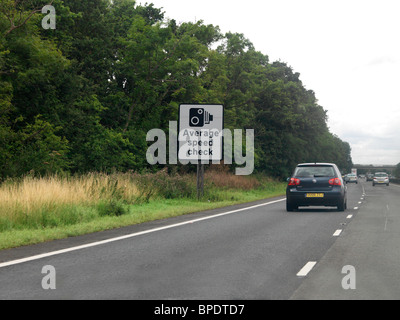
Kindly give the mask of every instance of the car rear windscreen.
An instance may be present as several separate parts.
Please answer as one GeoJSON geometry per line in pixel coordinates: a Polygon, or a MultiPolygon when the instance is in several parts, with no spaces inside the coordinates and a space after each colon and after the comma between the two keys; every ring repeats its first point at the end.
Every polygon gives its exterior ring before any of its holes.
{"type": "Polygon", "coordinates": [[[329,166],[303,166],[301,167],[297,167],[295,171],[294,176],[299,177],[335,177],[335,172],[333,167],[329,166]]]}
{"type": "Polygon", "coordinates": [[[378,174],[375,174],[375,177],[386,177],[389,175],[382,173],[378,174]]]}

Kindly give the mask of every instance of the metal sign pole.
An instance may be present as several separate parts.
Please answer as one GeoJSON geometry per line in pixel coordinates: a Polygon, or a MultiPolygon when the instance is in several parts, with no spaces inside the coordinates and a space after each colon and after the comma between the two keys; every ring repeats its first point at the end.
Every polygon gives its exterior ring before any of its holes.
{"type": "Polygon", "coordinates": [[[197,197],[199,201],[200,199],[200,162],[198,162],[197,165],[197,197]]]}
{"type": "Polygon", "coordinates": [[[204,164],[203,164],[199,161],[197,164],[197,197],[199,201],[204,195],[204,164]]]}
{"type": "Polygon", "coordinates": [[[201,168],[200,172],[201,170],[200,185],[200,194],[202,198],[204,195],[204,164],[201,164],[201,168]]]}

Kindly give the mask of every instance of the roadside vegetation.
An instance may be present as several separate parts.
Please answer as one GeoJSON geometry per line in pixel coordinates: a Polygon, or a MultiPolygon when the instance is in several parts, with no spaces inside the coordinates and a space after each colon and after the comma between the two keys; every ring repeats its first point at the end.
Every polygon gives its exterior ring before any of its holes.
{"type": "Polygon", "coordinates": [[[268,55],[257,50],[251,41],[240,33],[222,33],[219,27],[199,21],[178,22],[152,4],[142,4],[134,0],[34,0],[7,0],[0,3],[0,249],[119,227],[283,194],[284,183],[278,182],[289,176],[299,162],[335,162],[344,172],[350,172],[352,165],[350,145],[331,132],[327,123],[328,113],[318,102],[316,93],[304,85],[298,72],[285,62],[271,61],[268,55]],[[170,121],[177,121],[180,103],[224,104],[224,128],[229,129],[254,130],[254,176],[238,177],[224,170],[206,170],[204,199],[197,201],[196,176],[187,168],[181,171],[171,165],[152,166],[145,159],[150,143],[145,138],[150,129],[159,128],[168,135],[170,121]],[[37,9],[51,3],[55,7],[57,15],[57,29],[43,29],[41,22],[45,16],[37,9]]]}
{"type": "Polygon", "coordinates": [[[346,173],[352,169],[350,144],[330,132],[327,124],[328,114],[318,102],[316,93],[302,83],[300,74],[283,61],[270,61],[268,55],[257,50],[250,40],[240,33],[222,33],[218,26],[206,24],[202,21],[181,23],[167,18],[162,9],[132,0],[34,0],[6,0],[0,6],[0,182],[9,177],[16,178],[32,173],[42,176],[55,173],[86,174],[90,172],[111,172],[114,168],[119,172],[153,170],[146,160],[146,154],[149,144],[146,140],[147,131],[156,128],[168,133],[170,121],[177,121],[179,105],[183,103],[224,104],[224,124],[226,129],[254,129],[255,172],[282,178],[287,177],[299,162],[334,162],[346,173]],[[43,29],[40,22],[46,16],[35,10],[52,2],[57,12],[57,29],[43,29]]]}
{"type": "Polygon", "coordinates": [[[284,193],[285,184],[260,175],[251,177],[235,176],[228,172],[211,170],[205,173],[205,193],[202,200],[197,199],[196,174],[168,174],[165,169],[156,173],[137,174],[133,173],[116,173],[112,174],[92,173],[78,176],[66,177],[54,175],[45,177],[26,176],[19,179],[9,179],[0,185],[0,249],[30,244],[135,224],[245,202],[281,195],[284,193]]]}

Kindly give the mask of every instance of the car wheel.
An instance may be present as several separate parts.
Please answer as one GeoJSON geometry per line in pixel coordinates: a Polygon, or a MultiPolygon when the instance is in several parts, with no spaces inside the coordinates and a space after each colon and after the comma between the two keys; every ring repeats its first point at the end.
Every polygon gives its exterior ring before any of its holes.
{"type": "Polygon", "coordinates": [[[288,201],[286,203],[286,208],[287,212],[292,212],[299,207],[294,205],[288,201]]]}
{"type": "Polygon", "coordinates": [[[345,199],[343,199],[343,200],[337,207],[338,211],[342,212],[346,210],[347,204],[345,199]]]}

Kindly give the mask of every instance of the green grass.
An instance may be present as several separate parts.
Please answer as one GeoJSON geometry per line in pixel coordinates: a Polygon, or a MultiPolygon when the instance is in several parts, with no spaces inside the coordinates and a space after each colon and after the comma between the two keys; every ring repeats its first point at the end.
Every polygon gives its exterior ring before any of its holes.
{"type": "Polygon", "coordinates": [[[193,177],[175,177],[151,175],[144,185],[143,181],[144,177],[140,175],[137,180],[125,175],[120,175],[113,177],[102,175],[95,175],[66,180],[56,177],[7,182],[0,187],[0,250],[19,246],[28,245],[122,227],[212,209],[283,195],[286,184],[263,177],[254,178],[234,177],[224,174],[213,174],[206,184],[207,191],[204,198],[200,202],[196,198],[193,177]],[[155,184],[161,186],[161,190],[156,188],[155,184]],[[221,181],[225,181],[229,185],[223,185],[221,181]]]}

